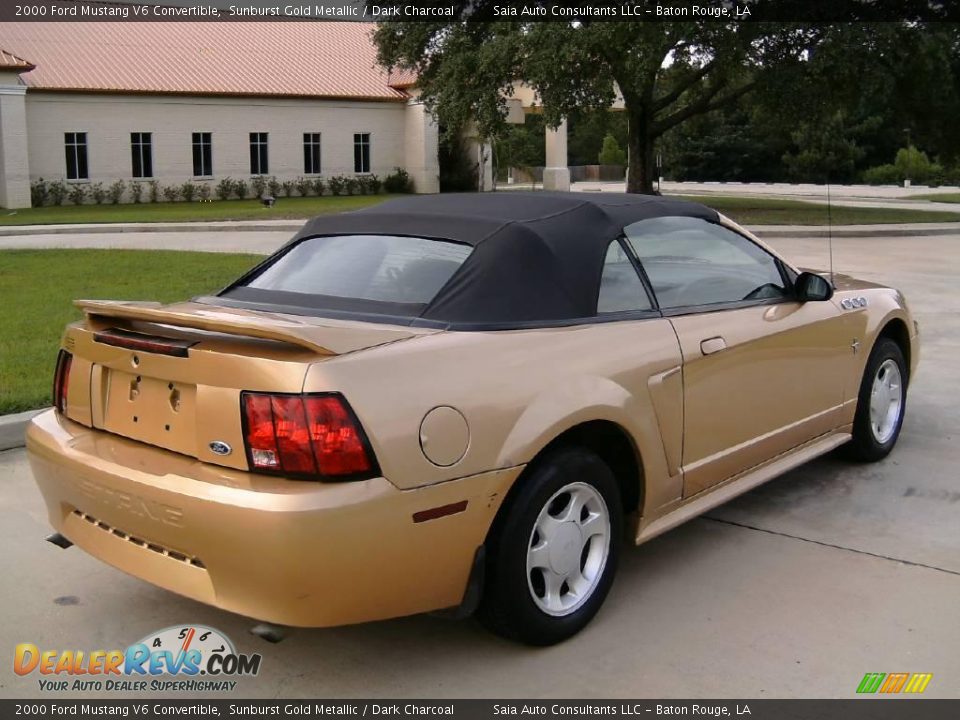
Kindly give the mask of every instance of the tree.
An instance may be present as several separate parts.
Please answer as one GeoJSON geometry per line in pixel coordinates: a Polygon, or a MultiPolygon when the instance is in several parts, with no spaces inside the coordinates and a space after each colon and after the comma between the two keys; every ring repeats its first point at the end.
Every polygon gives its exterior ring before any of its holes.
{"type": "Polygon", "coordinates": [[[859,136],[874,129],[878,123],[877,117],[870,118],[859,125],[851,126],[844,113],[839,110],[824,121],[803,120],[791,135],[797,150],[784,153],[783,160],[792,179],[803,182],[853,182],[857,177],[857,166],[866,153],[858,143],[859,136]]]}
{"type": "Polygon", "coordinates": [[[508,125],[505,130],[496,140],[494,144],[496,165],[505,171],[510,167],[530,167],[543,166],[545,162],[544,125],[542,115],[532,113],[526,115],[524,123],[508,125]]]}
{"type": "MultiPolygon", "coordinates": [[[[444,125],[461,126],[472,119],[483,137],[496,137],[504,132],[506,111],[502,97],[512,95],[515,81],[522,81],[534,88],[543,102],[544,119],[551,128],[576,111],[609,108],[618,95],[622,96],[628,123],[628,192],[653,192],[655,142],[667,131],[691,119],[727,105],[761,85],[783,64],[800,62],[821,30],[815,25],[720,22],[591,22],[588,17],[569,22],[492,21],[494,0],[455,0],[455,20],[442,22],[392,21],[380,23],[374,34],[381,64],[416,72],[423,100],[444,125]]],[[[687,6],[682,1],[665,4],[687,6]]],[[[757,0],[760,5],[774,0],[757,0]]]]}
{"type": "Polygon", "coordinates": [[[951,129],[960,110],[960,30],[955,23],[867,23],[834,24],[825,28],[804,62],[781,68],[775,80],[748,97],[751,108],[750,134],[762,145],[789,128],[793,147],[785,150],[784,159],[796,179],[815,179],[822,183],[825,167],[832,167],[831,178],[849,180],[851,165],[858,171],[890,161],[897,149],[913,141],[947,164],[960,156],[960,136],[951,129]]]}
{"type": "Polygon", "coordinates": [[[607,134],[604,138],[602,148],[598,156],[599,163],[602,165],[625,165],[627,159],[625,154],[612,134],[607,134]]]}
{"type": "Polygon", "coordinates": [[[605,138],[608,134],[613,136],[621,149],[627,144],[627,125],[624,113],[605,110],[595,111],[573,113],[568,118],[568,161],[571,166],[595,164],[605,138]]]}
{"type": "MultiPolygon", "coordinates": [[[[665,174],[672,179],[747,181],[857,182],[866,170],[891,162],[898,148],[913,141],[941,163],[942,183],[954,177],[950,167],[960,151],[960,134],[953,131],[954,120],[960,113],[960,25],[947,23],[887,23],[866,22],[825,25],[801,61],[779,65],[776,74],[733,103],[683,123],[666,133],[657,146],[664,156],[665,174]]],[[[870,172],[871,182],[897,182],[897,171],[892,164],[870,172]]],[[[938,164],[931,162],[930,181],[937,181],[938,164]]]]}

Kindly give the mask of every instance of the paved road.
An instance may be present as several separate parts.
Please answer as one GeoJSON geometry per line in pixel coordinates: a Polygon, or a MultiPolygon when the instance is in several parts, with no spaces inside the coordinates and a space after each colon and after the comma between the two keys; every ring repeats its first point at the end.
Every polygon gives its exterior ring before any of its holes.
{"type": "MultiPolygon", "coordinates": [[[[851,697],[864,672],[933,672],[927,697],[960,697],[960,625],[956,617],[960,592],[960,484],[957,480],[960,377],[960,294],[960,242],[948,237],[844,239],[835,242],[835,269],[899,285],[908,295],[923,329],[923,359],[912,390],[901,442],[892,457],[877,465],[855,466],[831,456],[812,463],[626,554],[606,608],[586,632],[559,647],[539,650],[516,646],[487,635],[476,623],[425,616],[330,630],[297,631],[275,647],[247,634],[250,621],[163,592],[103,565],[74,549],[62,551],[40,540],[48,532],[41,501],[32,484],[23,451],[0,452],[0,653],[11,653],[16,642],[31,641],[48,648],[115,648],[162,627],[187,622],[207,623],[226,631],[243,651],[264,653],[262,674],[237,688],[243,696],[570,697],[851,697]]],[[[773,242],[805,266],[826,266],[825,241],[780,239],[773,242]]],[[[0,670],[0,696],[38,695],[36,680],[13,676],[8,657],[0,670]]]]}

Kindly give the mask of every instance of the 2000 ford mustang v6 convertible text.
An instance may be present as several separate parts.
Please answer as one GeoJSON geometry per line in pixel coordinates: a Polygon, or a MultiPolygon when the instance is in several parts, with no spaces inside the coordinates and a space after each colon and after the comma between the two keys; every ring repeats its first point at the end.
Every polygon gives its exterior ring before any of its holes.
{"type": "Polygon", "coordinates": [[[860,460],[879,460],[892,450],[901,428],[908,382],[918,361],[917,328],[899,291],[840,276],[834,281],[797,269],[737,225],[705,207],[675,200],[614,194],[501,193],[401,198],[363,211],[314,219],[287,245],[217,295],[170,306],[129,302],[77,301],[86,318],[65,331],[55,376],[55,408],[35,418],[27,434],[32,467],[61,543],[70,541],[118,568],[185,596],[276,624],[326,627],[453,607],[478,614],[495,632],[527,642],[548,645],[578,632],[596,613],[610,588],[624,536],[640,543],[843,443],[860,460]]]}

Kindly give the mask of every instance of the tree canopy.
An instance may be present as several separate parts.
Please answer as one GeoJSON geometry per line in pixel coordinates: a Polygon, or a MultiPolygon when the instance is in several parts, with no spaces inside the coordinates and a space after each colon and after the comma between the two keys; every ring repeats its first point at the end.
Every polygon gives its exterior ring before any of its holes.
{"type": "MultiPolygon", "coordinates": [[[[461,127],[472,120],[483,137],[502,137],[507,121],[503,98],[512,94],[515,82],[522,81],[534,89],[543,103],[545,123],[556,127],[564,117],[608,108],[620,94],[625,107],[629,161],[628,192],[652,192],[654,147],[660,138],[692,121],[735,107],[751,94],[764,97],[776,117],[803,101],[802,115],[793,115],[786,126],[799,133],[796,142],[821,146],[812,153],[796,152],[789,161],[795,168],[811,167],[824,158],[848,168],[859,161],[860,149],[849,145],[849,135],[861,132],[870,121],[856,106],[864,102],[864,77],[869,77],[869,87],[900,108],[933,103],[937,111],[912,123],[917,133],[939,138],[938,142],[960,144],[957,134],[937,119],[957,109],[957,92],[933,93],[931,83],[939,86],[946,74],[957,78],[960,43],[955,25],[942,24],[931,33],[919,23],[842,24],[742,22],[549,22],[467,21],[472,17],[489,17],[489,0],[457,2],[457,20],[439,22],[388,21],[380,24],[374,34],[382,64],[416,71],[423,99],[444,126],[461,127]],[[820,127],[841,128],[839,140],[826,142],[820,127]],[[919,75],[929,79],[927,86],[908,79],[919,75]],[[885,75],[875,72],[877,67],[897,69],[885,75]]],[[[756,0],[759,7],[774,0],[756,0]]]]}

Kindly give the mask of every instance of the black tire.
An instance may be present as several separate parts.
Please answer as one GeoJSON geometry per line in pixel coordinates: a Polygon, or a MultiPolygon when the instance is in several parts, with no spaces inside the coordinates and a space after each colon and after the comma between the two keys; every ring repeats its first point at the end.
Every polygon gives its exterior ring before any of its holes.
{"type": "Polygon", "coordinates": [[[868,359],[860,386],[851,442],[847,445],[847,454],[852,459],[862,462],[873,462],[881,460],[889,454],[895,445],[899,436],[906,407],[908,371],[903,353],[897,343],[888,338],[880,338],[874,346],[868,359]],[[899,371],[901,380],[899,386],[901,400],[899,414],[888,437],[879,438],[871,422],[870,404],[873,385],[879,369],[888,361],[895,363],[899,371]]]}
{"type": "MultiPolygon", "coordinates": [[[[491,631],[506,638],[537,646],[552,645],[573,636],[589,623],[604,601],[612,584],[619,558],[623,532],[623,513],[618,484],[609,466],[594,453],[581,447],[558,448],[539,460],[526,476],[522,477],[516,493],[501,511],[488,539],[484,594],[478,612],[479,619],[491,631]],[[592,538],[580,553],[580,574],[585,575],[585,558],[594,551],[591,543],[597,541],[608,550],[601,569],[594,572],[592,589],[584,593],[585,600],[578,600],[565,582],[558,594],[580,605],[565,615],[552,615],[540,607],[534,596],[538,570],[534,569],[528,581],[527,554],[535,535],[534,528],[540,514],[554,495],[574,482],[590,488],[603,499],[609,520],[609,544],[605,545],[599,537],[592,538]]],[[[548,511],[552,514],[555,506],[562,515],[562,495],[554,500],[548,511]]],[[[590,496],[590,490],[582,487],[583,495],[590,496]]],[[[599,508],[595,497],[590,501],[599,508]]]]}

